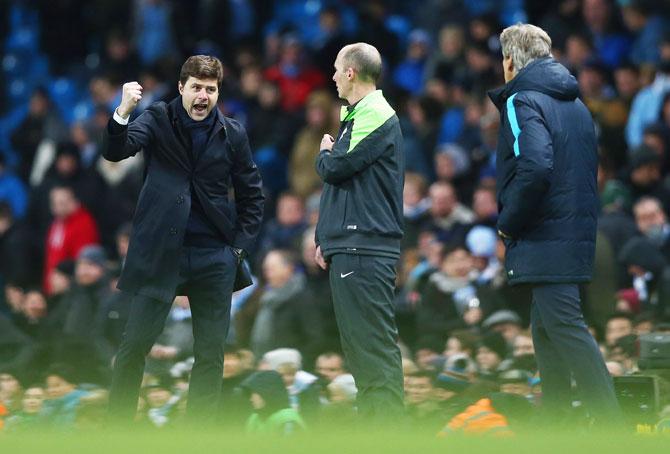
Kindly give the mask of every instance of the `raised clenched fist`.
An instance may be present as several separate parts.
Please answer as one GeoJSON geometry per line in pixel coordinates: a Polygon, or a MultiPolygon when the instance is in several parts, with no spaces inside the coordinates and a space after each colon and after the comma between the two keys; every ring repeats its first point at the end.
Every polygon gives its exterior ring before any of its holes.
{"type": "Polygon", "coordinates": [[[117,113],[123,118],[127,118],[136,107],[142,96],[142,86],[137,82],[128,82],[123,85],[122,92],[122,99],[120,104],[117,109],[117,113]]]}

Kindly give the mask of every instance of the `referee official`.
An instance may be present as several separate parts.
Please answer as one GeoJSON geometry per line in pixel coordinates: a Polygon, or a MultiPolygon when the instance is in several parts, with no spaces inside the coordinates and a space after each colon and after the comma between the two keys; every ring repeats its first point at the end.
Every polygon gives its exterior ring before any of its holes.
{"type": "Polygon", "coordinates": [[[324,184],[320,205],[320,216],[316,231],[316,260],[323,269],[330,268],[330,282],[343,351],[358,388],[358,407],[361,417],[381,422],[403,414],[403,377],[393,303],[396,275],[395,266],[400,254],[400,243],[402,236],[402,196],[404,180],[404,156],[402,150],[402,136],[398,118],[376,85],[382,69],[381,56],[376,48],[366,43],[356,43],[344,47],[336,58],[333,77],[339,96],[350,104],[342,108],[340,128],[337,139],[324,134],[316,162],[316,169],[324,184]]]}

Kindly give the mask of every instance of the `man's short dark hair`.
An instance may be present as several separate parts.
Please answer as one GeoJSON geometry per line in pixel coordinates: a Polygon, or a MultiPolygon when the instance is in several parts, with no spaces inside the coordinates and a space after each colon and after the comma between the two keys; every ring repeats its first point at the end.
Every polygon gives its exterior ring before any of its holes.
{"type": "Polygon", "coordinates": [[[382,62],[381,57],[377,49],[372,45],[365,43],[356,43],[347,46],[343,49],[342,60],[345,68],[350,67],[354,69],[362,81],[376,83],[381,75],[382,69],[382,62]]]}
{"type": "Polygon", "coordinates": [[[45,379],[51,376],[56,376],[69,383],[73,385],[76,385],[78,381],[77,378],[77,374],[75,370],[71,365],[64,363],[55,363],[49,367],[44,375],[45,379]]]}
{"type": "Polygon", "coordinates": [[[223,66],[220,60],[216,57],[203,55],[195,55],[188,58],[184,63],[181,68],[179,79],[183,86],[190,76],[199,79],[217,79],[217,84],[220,88],[223,78],[223,66]]]}
{"type": "Polygon", "coordinates": [[[65,182],[58,182],[53,186],[51,187],[50,192],[51,192],[55,190],[64,190],[69,191],[74,199],[79,200],[79,198],[77,192],[74,187],[70,184],[65,182]]]}

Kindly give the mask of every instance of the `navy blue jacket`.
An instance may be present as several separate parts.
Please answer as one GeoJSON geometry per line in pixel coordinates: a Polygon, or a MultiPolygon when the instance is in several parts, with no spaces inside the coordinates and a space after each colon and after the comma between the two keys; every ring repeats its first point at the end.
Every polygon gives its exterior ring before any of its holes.
{"type": "Polygon", "coordinates": [[[118,285],[120,289],[169,302],[173,299],[179,276],[179,258],[188,221],[193,197],[197,197],[204,214],[219,232],[225,244],[246,250],[251,249],[260,230],[264,203],[261,176],[253,160],[245,130],[238,121],[224,116],[217,108],[213,130],[203,153],[196,158],[192,154],[187,132],[178,114],[178,109],[183,109],[180,96],[168,104],[161,102],[154,103],[133,121],[122,127],[111,118],[104,139],[103,157],[111,161],[119,161],[142,151],[146,162],[146,175],[135,212],[128,253],[118,285]],[[229,197],[231,189],[234,193],[234,202],[229,197]]]}
{"type": "Polygon", "coordinates": [[[520,71],[517,76],[503,87],[488,93],[501,113],[501,124],[497,151],[498,229],[512,238],[505,241],[507,248],[505,264],[510,283],[574,283],[590,281],[594,261],[598,206],[597,183],[597,144],[594,125],[590,113],[578,97],[579,93],[577,81],[566,68],[551,58],[542,58],[534,61],[520,71]]]}

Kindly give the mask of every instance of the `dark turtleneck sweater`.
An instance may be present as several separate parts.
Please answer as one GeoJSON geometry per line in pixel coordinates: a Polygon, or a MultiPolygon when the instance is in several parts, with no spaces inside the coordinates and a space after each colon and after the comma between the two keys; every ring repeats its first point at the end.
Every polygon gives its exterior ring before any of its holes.
{"type": "MultiPolygon", "coordinates": [[[[199,247],[222,247],[226,245],[225,241],[212,222],[206,215],[198,198],[195,194],[193,186],[191,186],[191,209],[183,242],[184,246],[199,247]]],[[[216,113],[214,108],[206,118],[200,121],[196,121],[190,118],[185,109],[181,108],[179,112],[180,121],[191,140],[191,155],[194,165],[198,158],[204,153],[216,120],[216,113]]]]}

